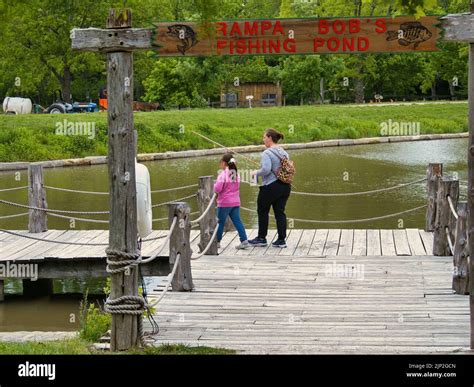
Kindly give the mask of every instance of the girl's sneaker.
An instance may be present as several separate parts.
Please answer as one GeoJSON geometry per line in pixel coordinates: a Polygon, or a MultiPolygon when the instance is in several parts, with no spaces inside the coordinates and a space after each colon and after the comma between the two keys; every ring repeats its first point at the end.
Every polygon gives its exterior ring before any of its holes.
{"type": "Polygon", "coordinates": [[[246,249],[251,247],[251,245],[250,245],[248,240],[241,242],[240,244],[236,246],[236,249],[246,249]]]}
{"type": "Polygon", "coordinates": [[[217,242],[217,248],[220,249],[221,247],[221,246],[220,242],[217,242]]]}

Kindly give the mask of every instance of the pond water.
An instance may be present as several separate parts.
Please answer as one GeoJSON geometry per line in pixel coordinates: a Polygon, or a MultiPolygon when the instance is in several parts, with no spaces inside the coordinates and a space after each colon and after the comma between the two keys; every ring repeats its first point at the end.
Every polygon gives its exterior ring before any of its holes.
{"type": "MultiPolygon", "coordinates": [[[[454,139],[309,149],[290,151],[290,156],[295,162],[297,171],[293,190],[307,192],[340,193],[372,190],[417,180],[425,176],[428,162],[444,162],[444,175],[457,174],[460,180],[467,180],[467,139],[454,139]]],[[[394,213],[417,207],[426,203],[425,182],[420,182],[400,189],[369,195],[346,197],[316,197],[292,195],[287,206],[287,214],[289,218],[320,220],[331,220],[362,219],[394,213]]],[[[152,190],[169,188],[197,183],[198,176],[217,175],[219,156],[204,157],[147,162],[151,177],[152,190]]],[[[5,321],[16,321],[21,309],[23,314],[34,309],[36,318],[30,319],[31,329],[49,329],[50,318],[40,318],[61,309],[67,316],[70,310],[78,307],[78,299],[42,299],[37,303],[15,299],[0,305],[0,330],[8,329],[9,324],[5,321]],[[17,303],[21,304],[23,309],[13,307],[17,303]]],[[[47,185],[72,189],[96,191],[108,191],[107,165],[99,166],[45,169],[45,181],[47,185]]],[[[342,223],[326,224],[294,222],[294,228],[397,228],[401,225],[406,228],[424,228],[425,209],[387,219],[348,224],[342,223]]],[[[108,196],[87,195],[47,190],[47,201],[50,208],[58,209],[102,211],[108,209],[108,196]]],[[[58,293],[67,292],[83,293],[88,288],[98,292],[103,286],[102,282],[88,282],[68,281],[58,281],[54,288],[58,293]]],[[[243,183],[241,190],[242,205],[255,210],[258,188],[243,183]]],[[[195,192],[195,187],[178,191],[152,194],[153,203],[160,203],[183,197],[195,192]]],[[[0,187],[8,188],[27,184],[27,171],[21,171],[21,181],[16,181],[14,172],[0,173],[0,187]]],[[[0,220],[0,228],[13,229],[26,229],[27,217],[0,220]]],[[[3,199],[27,204],[27,191],[1,193],[3,199]]],[[[48,217],[49,229],[69,229],[69,220],[48,217]]],[[[242,218],[247,228],[254,228],[258,225],[256,213],[242,211],[242,218]]],[[[94,223],[76,222],[75,229],[104,229],[107,225],[94,223]]],[[[243,175],[255,167],[243,158],[237,157],[239,167],[243,175]]],[[[16,208],[0,205],[0,215],[24,212],[16,208]]],[[[154,208],[153,219],[167,216],[167,207],[154,208]]],[[[7,293],[17,293],[20,286],[8,282],[7,293]]],[[[197,211],[196,199],[188,199],[192,211],[197,211]]],[[[154,228],[161,229],[167,228],[167,222],[154,223],[154,228]]],[[[59,329],[71,329],[71,323],[61,325],[58,319],[59,329]]],[[[246,155],[258,162],[260,155],[256,153],[246,155]]],[[[466,188],[461,186],[461,198],[465,197],[466,188]]],[[[107,219],[99,216],[95,219],[107,219]]],[[[275,226],[271,221],[270,227],[275,226]]]]}

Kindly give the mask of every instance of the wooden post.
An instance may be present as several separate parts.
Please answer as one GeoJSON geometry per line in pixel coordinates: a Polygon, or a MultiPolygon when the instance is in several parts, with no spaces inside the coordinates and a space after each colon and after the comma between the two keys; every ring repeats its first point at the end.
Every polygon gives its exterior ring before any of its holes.
{"type": "MultiPolygon", "coordinates": [[[[217,225],[216,208],[215,204],[213,204],[209,211],[201,221],[200,224],[200,237],[199,248],[201,253],[206,248],[217,225]]],[[[199,178],[199,185],[197,197],[199,209],[201,214],[205,211],[209,204],[214,192],[213,187],[213,176],[204,176],[199,178]]],[[[215,238],[206,255],[218,255],[217,238],[215,238]]]]}
{"type": "Polygon", "coordinates": [[[443,164],[439,163],[429,163],[427,171],[427,209],[426,216],[425,231],[434,231],[434,227],[436,211],[436,201],[437,193],[439,182],[442,176],[443,164]]]}
{"type": "Polygon", "coordinates": [[[452,241],[454,242],[455,221],[450,208],[447,198],[449,195],[451,198],[455,209],[456,208],[459,195],[459,180],[449,177],[443,177],[439,183],[436,205],[436,210],[434,234],[433,249],[433,254],[436,256],[447,256],[452,255],[449,246],[446,233],[446,227],[450,227],[449,231],[452,241]]]}
{"type": "MultiPolygon", "coordinates": [[[[46,195],[44,184],[43,166],[39,163],[33,163],[28,166],[28,182],[29,187],[28,194],[29,206],[40,208],[47,208],[46,195]]],[[[40,233],[48,230],[47,225],[47,215],[46,211],[34,210],[29,210],[29,221],[28,228],[30,233],[40,233]]]]}
{"type": "MultiPolygon", "coordinates": [[[[108,125],[108,160],[110,203],[110,217],[109,248],[129,253],[137,253],[137,213],[135,167],[135,146],[132,103],[133,99],[133,52],[115,51],[107,54],[108,125]]],[[[111,335],[111,351],[117,351],[126,350],[139,345],[138,328],[138,320],[142,316],[112,314],[111,335]]],[[[138,296],[138,273],[135,267],[131,267],[127,272],[111,274],[111,291],[110,296],[111,300],[124,296],[138,296]]],[[[132,24],[132,17],[130,9],[120,12],[110,9],[106,28],[130,28],[132,24]]]]}
{"type": "Polygon", "coordinates": [[[177,217],[177,223],[171,235],[169,245],[169,260],[171,271],[174,266],[178,254],[180,254],[180,260],[174,277],[172,281],[172,291],[190,291],[194,288],[191,267],[191,258],[192,252],[190,246],[190,232],[191,228],[190,219],[190,208],[188,204],[184,202],[176,202],[168,204],[169,212],[169,227],[172,224],[174,217],[177,217]]]}
{"type": "Polygon", "coordinates": [[[453,277],[453,288],[456,294],[469,294],[469,276],[470,276],[468,264],[468,255],[469,257],[467,241],[467,217],[468,213],[467,208],[467,202],[459,202],[457,208],[458,217],[456,227],[456,237],[454,249],[453,264],[454,264],[453,277]]]}

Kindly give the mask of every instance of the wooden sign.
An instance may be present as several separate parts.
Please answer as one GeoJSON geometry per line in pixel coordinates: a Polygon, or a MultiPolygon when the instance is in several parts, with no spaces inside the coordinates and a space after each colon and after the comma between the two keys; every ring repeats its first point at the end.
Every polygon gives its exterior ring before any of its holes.
{"type": "Polygon", "coordinates": [[[428,51],[437,51],[436,43],[440,35],[439,21],[438,17],[429,16],[418,19],[411,17],[388,18],[384,17],[360,18],[299,19],[284,19],[221,21],[200,25],[190,22],[169,22],[156,24],[156,30],[152,35],[152,44],[160,56],[266,55],[316,54],[339,53],[409,52],[428,51]]]}

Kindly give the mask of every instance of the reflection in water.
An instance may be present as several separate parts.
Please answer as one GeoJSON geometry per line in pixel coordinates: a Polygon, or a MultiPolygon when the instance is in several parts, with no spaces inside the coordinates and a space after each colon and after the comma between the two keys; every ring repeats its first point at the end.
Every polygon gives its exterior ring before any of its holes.
{"type": "MultiPolygon", "coordinates": [[[[295,190],[309,192],[350,192],[371,190],[416,180],[425,176],[427,164],[431,162],[443,162],[445,175],[457,172],[460,179],[467,179],[467,139],[456,139],[310,149],[289,152],[296,164],[295,190]]],[[[367,196],[341,197],[313,197],[292,195],[288,203],[287,214],[291,218],[335,220],[368,218],[401,211],[422,205],[426,202],[424,182],[401,189],[367,196]]],[[[45,298],[32,300],[14,298],[0,305],[0,329],[59,329],[63,330],[74,329],[68,321],[67,316],[78,308],[78,300],[45,298]]],[[[220,156],[169,160],[145,163],[150,170],[153,189],[169,188],[196,183],[199,176],[216,175],[220,156]]],[[[107,166],[99,166],[45,169],[45,180],[47,185],[91,191],[108,191],[107,166]]],[[[76,194],[47,190],[47,201],[50,208],[99,211],[108,209],[108,196],[76,194]]],[[[401,219],[404,227],[424,227],[424,209],[399,217],[369,222],[349,224],[337,223],[331,225],[294,222],[296,228],[398,228],[401,219]]],[[[71,280],[55,282],[55,292],[84,292],[86,287],[100,291],[103,287],[103,281],[82,283],[71,280]]],[[[255,209],[258,189],[244,184],[241,190],[242,205],[255,209]]],[[[22,182],[15,181],[13,172],[0,173],[0,188],[7,188],[27,184],[27,172],[22,171],[22,182]]],[[[189,195],[194,189],[153,194],[153,202],[158,203],[189,195]]],[[[10,229],[26,229],[27,217],[0,221],[0,227],[10,229]]],[[[3,193],[3,199],[27,203],[27,190],[3,193]]],[[[68,220],[49,217],[48,222],[49,229],[64,229],[69,227],[68,220]]],[[[256,214],[243,211],[242,218],[248,228],[257,227],[256,214]]],[[[105,228],[103,224],[76,222],[76,229],[92,229],[105,228]]],[[[153,218],[167,217],[166,207],[154,208],[153,218]]],[[[18,209],[0,205],[0,215],[19,213],[18,209]]],[[[241,171],[255,167],[242,158],[237,157],[241,171]]],[[[21,284],[9,284],[7,288],[8,293],[21,292],[21,284]]],[[[193,199],[189,201],[192,211],[197,211],[197,203],[193,199]]],[[[163,222],[153,228],[166,228],[167,223],[163,222]]],[[[158,280],[148,279],[149,286],[154,286],[158,280]]],[[[255,161],[259,160],[259,154],[249,154],[255,161]]]]}

